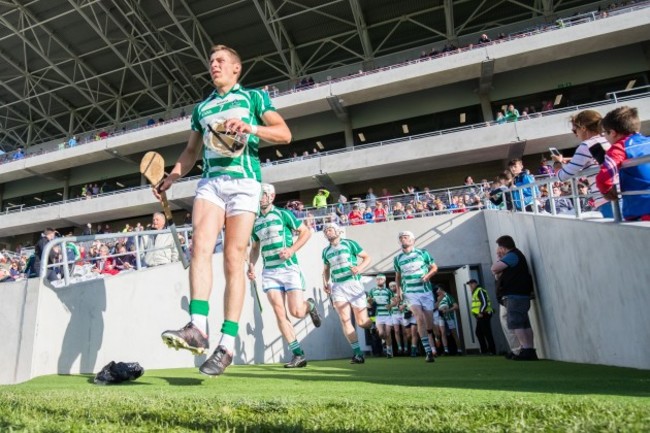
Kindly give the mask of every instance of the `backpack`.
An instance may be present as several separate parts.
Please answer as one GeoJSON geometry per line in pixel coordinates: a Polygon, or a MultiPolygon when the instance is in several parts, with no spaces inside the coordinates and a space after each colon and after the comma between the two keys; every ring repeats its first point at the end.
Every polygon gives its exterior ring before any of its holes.
{"type": "MultiPolygon", "coordinates": [[[[650,161],[636,166],[621,168],[619,172],[621,192],[650,191],[650,161]]],[[[625,219],[637,219],[642,216],[646,215],[650,215],[650,192],[644,192],[646,193],[626,195],[623,196],[623,215],[625,219]]],[[[637,133],[629,137],[625,142],[626,161],[650,156],[650,138],[637,133]]]]}

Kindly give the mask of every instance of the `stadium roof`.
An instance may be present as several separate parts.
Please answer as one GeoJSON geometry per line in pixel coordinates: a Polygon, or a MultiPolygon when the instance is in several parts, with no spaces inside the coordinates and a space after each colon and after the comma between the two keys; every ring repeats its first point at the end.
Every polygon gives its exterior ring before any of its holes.
{"type": "Polygon", "coordinates": [[[560,14],[591,10],[611,2],[574,0],[186,0],[15,0],[0,2],[0,149],[5,151],[104,127],[114,127],[125,121],[144,117],[194,103],[211,91],[206,58],[212,43],[226,44],[238,50],[244,62],[243,84],[255,86],[294,80],[343,65],[362,64],[371,67],[373,60],[379,57],[427,45],[534,19],[553,20],[560,14]]]}

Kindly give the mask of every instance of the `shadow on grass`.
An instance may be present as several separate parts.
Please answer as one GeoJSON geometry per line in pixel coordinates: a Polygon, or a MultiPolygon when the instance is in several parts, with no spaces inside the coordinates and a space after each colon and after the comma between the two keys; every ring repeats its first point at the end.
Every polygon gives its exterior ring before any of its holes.
{"type": "Polygon", "coordinates": [[[175,386],[192,386],[199,385],[203,383],[204,379],[193,378],[181,377],[157,377],[165,381],[170,385],[175,386]]]}
{"type": "Polygon", "coordinates": [[[423,358],[369,358],[364,365],[350,365],[347,360],[323,361],[311,361],[307,368],[299,370],[287,370],[277,365],[257,366],[255,370],[244,367],[232,368],[227,372],[228,376],[244,377],[254,379],[281,379],[311,382],[318,381],[343,384],[358,382],[400,386],[508,391],[577,395],[592,394],[638,397],[650,397],[650,371],[625,368],[551,361],[525,362],[509,361],[499,357],[478,357],[468,356],[460,358],[442,358],[431,364],[425,363],[423,358]]]}

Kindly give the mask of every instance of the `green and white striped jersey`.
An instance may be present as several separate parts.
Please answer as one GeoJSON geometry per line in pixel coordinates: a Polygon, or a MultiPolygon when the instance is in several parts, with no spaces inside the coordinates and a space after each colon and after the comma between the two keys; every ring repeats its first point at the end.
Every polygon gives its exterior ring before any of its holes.
{"type": "MultiPolygon", "coordinates": [[[[193,111],[191,122],[191,129],[205,136],[209,131],[206,125],[232,118],[236,118],[253,125],[263,124],[262,115],[269,110],[275,111],[267,92],[257,89],[245,89],[237,83],[228,93],[222,96],[215,90],[207,99],[196,105],[193,111]]],[[[243,152],[240,156],[233,158],[224,156],[205,146],[203,150],[203,178],[210,178],[224,175],[228,175],[234,178],[251,178],[261,182],[261,170],[258,152],[259,138],[253,135],[248,135],[248,140],[243,152]]]]}
{"type": "MultiPolygon", "coordinates": [[[[453,296],[448,293],[446,293],[444,297],[439,301],[438,305],[438,309],[443,306],[447,308],[448,309],[452,308],[456,301],[453,296]]],[[[455,314],[452,310],[452,312],[446,312],[442,314],[445,320],[452,320],[455,318],[455,314]]]]}
{"type": "Polygon", "coordinates": [[[435,263],[433,259],[426,250],[414,249],[409,253],[400,252],[394,259],[394,268],[395,272],[399,272],[401,276],[401,284],[403,293],[424,293],[432,290],[429,282],[422,282],[421,278],[430,271],[430,266],[435,263]]]}
{"type": "Polygon", "coordinates": [[[364,251],[357,242],[349,239],[340,239],[339,244],[335,246],[329,245],[323,250],[322,257],[324,264],[329,265],[330,269],[331,278],[334,283],[339,283],[354,280],[360,280],[360,275],[354,275],[350,269],[358,264],[358,254],[364,251]]]}
{"type": "Polygon", "coordinates": [[[368,296],[372,298],[375,302],[377,307],[376,310],[376,316],[387,316],[391,315],[391,309],[390,304],[395,295],[392,290],[386,287],[375,287],[368,292],[368,296]]]}
{"type": "Polygon", "coordinates": [[[292,231],[297,229],[303,223],[297,220],[293,213],[287,210],[274,207],[265,215],[260,214],[255,221],[253,229],[252,238],[255,242],[260,242],[260,251],[263,259],[264,267],[268,269],[286,267],[299,263],[295,254],[286,260],[279,257],[279,253],[283,248],[287,248],[293,246],[293,235],[292,231]]]}

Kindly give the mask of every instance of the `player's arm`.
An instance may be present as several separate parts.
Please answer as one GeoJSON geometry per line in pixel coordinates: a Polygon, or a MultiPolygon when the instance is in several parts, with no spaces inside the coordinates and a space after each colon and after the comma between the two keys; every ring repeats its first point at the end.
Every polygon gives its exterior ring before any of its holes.
{"type": "Polygon", "coordinates": [[[259,257],[260,249],[260,242],[256,241],[253,241],[251,247],[249,255],[248,268],[247,276],[251,280],[255,279],[255,265],[259,257]]]}
{"type": "Polygon", "coordinates": [[[275,144],[287,144],[291,142],[292,136],[290,131],[284,120],[280,114],[272,110],[268,110],[261,115],[264,125],[255,125],[249,124],[239,119],[233,118],[226,121],[224,125],[227,130],[234,131],[238,133],[242,133],[253,134],[263,140],[275,144]]]}
{"type": "Polygon", "coordinates": [[[396,291],[396,297],[400,299],[402,299],[401,274],[400,272],[396,272],[396,278],[395,283],[396,281],[396,286],[397,290],[396,291]]]}
{"type": "Polygon", "coordinates": [[[363,260],[356,266],[354,266],[350,268],[353,274],[356,275],[361,273],[369,266],[371,262],[371,257],[364,251],[362,251],[357,254],[357,257],[361,258],[363,260]]]}
{"type": "Polygon", "coordinates": [[[292,255],[305,245],[306,242],[310,239],[311,235],[311,231],[306,224],[302,223],[296,230],[298,233],[296,240],[292,246],[293,247],[287,248],[291,251],[291,255],[292,255]]]}
{"type": "Polygon", "coordinates": [[[158,189],[161,191],[165,191],[169,189],[173,182],[187,174],[194,166],[199,156],[203,145],[202,136],[199,132],[192,130],[187,144],[170,173],[164,179],[158,189]]]}
{"type": "Polygon", "coordinates": [[[330,266],[327,264],[324,265],[323,276],[323,284],[324,290],[327,294],[331,294],[330,277],[330,266]]]}
{"type": "Polygon", "coordinates": [[[422,281],[427,282],[425,281],[429,281],[432,276],[438,271],[438,268],[436,264],[435,263],[431,263],[429,269],[429,271],[422,277],[422,281]]]}

